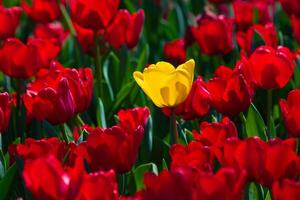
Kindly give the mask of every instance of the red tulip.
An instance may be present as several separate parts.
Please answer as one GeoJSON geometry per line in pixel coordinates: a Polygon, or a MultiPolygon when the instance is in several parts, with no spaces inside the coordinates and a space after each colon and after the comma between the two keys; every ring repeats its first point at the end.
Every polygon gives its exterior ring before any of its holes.
{"type": "Polygon", "coordinates": [[[75,111],[75,104],[74,99],[72,95],[69,82],[66,77],[59,76],[54,80],[38,79],[34,82],[27,85],[27,90],[24,96],[24,102],[28,115],[32,116],[38,120],[46,120],[53,124],[58,124],[63,123],[67,121],[74,115],[75,111]],[[56,112],[59,110],[61,112],[56,112]]]}
{"type": "Polygon", "coordinates": [[[255,10],[257,10],[258,16],[258,21],[260,24],[264,24],[270,21],[270,17],[268,9],[268,4],[265,2],[260,1],[254,2],[249,2],[238,0],[233,3],[235,22],[240,30],[245,31],[249,28],[254,24],[254,18],[255,10]]]}
{"type": "Polygon", "coordinates": [[[256,86],[266,89],[275,89],[284,87],[288,82],[291,78],[294,71],[294,64],[293,62],[294,56],[288,48],[282,47],[278,47],[276,50],[269,46],[262,46],[257,48],[251,56],[249,60],[251,64],[250,66],[250,70],[253,76],[256,86]]]}
{"type": "Polygon", "coordinates": [[[193,131],[193,135],[196,141],[200,142],[201,143],[206,146],[210,146],[215,145],[213,146],[223,147],[225,142],[227,138],[234,137],[238,138],[236,137],[238,136],[236,127],[235,125],[229,118],[225,117],[226,118],[223,118],[221,122],[207,123],[209,122],[202,122],[200,126],[201,134],[200,134],[195,131],[193,131]]]}
{"type": "Polygon", "coordinates": [[[224,155],[223,159],[221,163],[223,167],[232,167],[238,171],[243,171],[244,169],[247,173],[248,180],[252,181],[255,180],[257,181],[261,178],[263,171],[265,156],[266,156],[264,152],[265,148],[265,144],[261,139],[254,137],[256,138],[248,138],[242,142],[236,138],[231,138],[227,140],[224,146],[224,155]]]}
{"type": "Polygon", "coordinates": [[[140,125],[143,127],[146,127],[150,113],[149,109],[146,107],[136,107],[136,108],[124,110],[125,109],[120,110],[117,114],[119,118],[119,126],[128,131],[133,132],[134,132],[136,128],[140,125]]]}
{"type": "Polygon", "coordinates": [[[94,34],[93,30],[84,28],[75,23],[74,22],[74,27],[76,31],[76,38],[78,41],[83,50],[87,53],[93,52],[94,44],[94,34]]]}
{"type": "Polygon", "coordinates": [[[61,163],[54,157],[51,155],[45,158],[40,158],[33,160],[26,161],[24,168],[23,175],[26,187],[30,190],[35,199],[39,200],[42,199],[54,199],[58,200],[69,199],[73,199],[77,200],[84,199],[90,200],[95,199],[101,199],[118,200],[118,192],[115,173],[112,171],[104,172],[100,171],[95,173],[89,174],[85,172],[82,160],[77,160],[76,165],[72,168],[63,169],[61,163]]]}
{"type": "Polygon", "coordinates": [[[138,150],[144,135],[144,127],[146,122],[149,115],[149,110],[144,108],[135,109],[137,108],[124,111],[120,111],[119,116],[120,123],[112,128],[93,128],[86,126],[85,129],[89,134],[87,138],[86,147],[88,155],[87,161],[92,171],[96,171],[100,169],[106,170],[110,169],[114,169],[116,172],[121,173],[128,172],[132,167],[137,157],[138,150]]]}
{"type": "Polygon", "coordinates": [[[279,0],[284,11],[289,15],[294,15],[298,17],[300,17],[300,6],[298,0],[279,0]]]}
{"type": "MultiPolygon", "coordinates": [[[[94,32],[93,30],[84,28],[75,23],[74,22],[74,27],[76,31],[76,38],[78,41],[80,45],[84,51],[85,52],[91,54],[93,54],[95,47],[94,32]]],[[[103,30],[99,30],[97,33],[98,38],[99,37],[103,36],[103,30]]],[[[101,43],[101,46],[104,46],[104,44],[102,45],[101,43]]]]}
{"type": "Polygon", "coordinates": [[[152,199],[164,199],[181,200],[188,199],[192,200],[203,199],[214,199],[237,200],[242,198],[243,189],[245,185],[245,173],[237,174],[233,169],[227,168],[220,169],[215,175],[208,173],[191,171],[190,169],[184,168],[178,168],[175,170],[167,171],[163,171],[157,176],[152,173],[146,173],[144,176],[144,181],[145,189],[141,191],[141,193],[137,195],[141,199],[149,200],[152,199]]]}
{"type": "Polygon", "coordinates": [[[174,64],[178,65],[185,62],[187,58],[186,57],[185,40],[183,39],[178,39],[171,42],[166,42],[163,49],[165,58],[170,62],[174,64]]]}
{"type": "Polygon", "coordinates": [[[285,199],[292,200],[298,200],[300,197],[300,182],[294,181],[287,179],[284,180],[279,182],[274,183],[272,187],[272,196],[274,200],[287,200],[285,199]]]}
{"type": "Polygon", "coordinates": [[[295,151],[296,147],[296,141],[293,139],[286,140],[284,141],[280,139],[273,139],[267,142],[265,142],[260,139],[255,137],[256,138],[248,138],[242,141],[233,138],[228,140],[227,141],[224,146],[224,153],[223,157],[222,166],[235,168],[238,171],[242,170],[246,170],[248,177],[248,181],[256,181],[265,186],[270,187],[275,181],[282,180],[287,178],[295,180],[299,178],[300,174],[299,170],[300,164],[300,159],[297,155],[295,151]]]}
{"type": "Polygon", "coordinates": [[[166,199],[179,200],[183,200],[187,199],[192,200],[196,200],[195,193],[193,186],[193,184],[189,170],[183,170],[178,169],[173,171],[168,171],[164,170],[158,175],[151,173],[146,173],[144,176],[144,181],[145,189],[143,190],[141,195],[143,200],[151,200],[155,199],[160,200],[166,199]]]}
{"type": "Polygon", "coordinates": [[[14,37],[16,30],[19,24],[19,20],[22,9],[20,7],[16,7],[6,8],[2,6],[0,6],[0,38],[4,40],[10,37],[14,37]]]}
{"type": "Polygon", "coordinates": [[[14,78],[21,78],[26,79],[31,77],[35,75],[39,67],[38,64],[38,48],[36,45],[29,41],[27,44],[23,44],[20,40],[13,38],[11,39],[7,39],[0,50],[0,70],[4,72],[5,74],[14,78]]]}
{"type": "Polygon", "coordinates": [[[136,159],[138,151],[139,146],[142,140],[144,134],[144,130],[141,125],[136,129],[134,133],[130,134],[118,126],[114,126],[114,127],[106,129],[94,128],[96,129],[88,128],[89,135],[87,139],[87,151],[90,159],[87,159],[92,171],[96,171],[100,169],[106,170],[113,169],[120,173],[128,172],[132,167],[136,159]]]}
{"type": "Polygon", "coordinates": [[[223,15],[217,16],[211,16],[205,15],[198,21],[198,25],[197,27],[193,27],[192,30],[193,35],[201,50],[204,54],[220,54],[218,53],[224,54],[229,53],[233,48],[232,36],[233,30],[232,22],[230,19],[226,19],[223,15]]]}
{"type": "MultiPolygon", "coordinates": [[[[35,21],[42,23],[47,23],[52,22],[59,19],[61,16],[61,14],[59,6],[56,0],[32,0],[32,2],[30,6],[26,1],[27,0],[22,0],[22,7],[27,15],[29,16],[35,21]]],[[[61,1],[64,2],[64,1],[65,0],[61,1]]]]}
{"type": "Polygon", "coordinates": [[[39,24],[35,27],[34,32],[34,38],[37,38],[46,40],[50,40],[57,44],[57,45],[61,47],[69,33],[65,30],[60,22],[53,22],[55,23],[43,24],[39,24]]]}
{"type": "Polygon", "coordinates": [[[213,155],[209,148],[205,146],[198,142],[192,142],[185,146],[178,144],[176,144],[172,146],[169,152],[172,160],[171,165],[171,169],[174,169],[180,167],[189,167],[200,170],[208,172],[212,172],[213,170],[213,155]]]}
{"type": "Polygon", "coordinates": [[[71,0],[70,5],[71,15],[74,22],[85,28],[91,29],[95,31],[97,30],[106,28],[111,22],[117,13],[120,2],[120,0],[102,0],[98,1],[90,0],[71,0]]]}
{"type": "Polygon", "coordinates": [[[241,200],[246,182],[246,176],[244,172],[238,173],[234,170],[230,168],[221,168],[215,175],[209,174],[203,174],[196,176],[195,181],[196,189],[196,193],[197,199],[213,199],[218,200],[216,199],[233,200],[241,200]]]}
{"type": "Polygon", "coordinates": [[[36,46],[38,51],[38,58],[37,56],[38,62],[38,67],[41,68],[49,68],[51,63],[58,55],[60,51],[61,47],[57,44],[56,44],[51,40],[47,39],[43,39],[29,38],[28,42],[36,46]]]}
{"type": "Polygon", "coordinates": [[[278,40],[277,38],[276,31],[275,27],[273,23],[268,23],[264,25],[257,24],[250,28],[245,32],[237,32],[236,38],[237,36],[237,42],[241,49],[243,49],[249,55],[252,53],[253,49],[253,38],[255,33],[257,33],[261,38],[264,41],[265,45],[270,46],[274,48],[276,48],[278,44],[278,40]]]}
{"type": "Polygon", "coordinates": [[[0,134],[5,132],[9,125],[11,112],[12,107],[13,103],[13,101],[12,100],[7,92],[3,93],[0,93],[0,134]]]}
{"type": "MultiPolygon", "coordinates": [[[[210,95],[207,89],[206,84],[200,75],[194,82],[192,86],[192,88],[186,100],[181,104],[176,107],[175,108],[175,114],[181,116],[183,119],[188,120],[194,119],[198,117],[202,117],[206,115],[208,112],[210,108],[210,95]]],[[[171,108],[166,107],[164,109],[163,107],[163,112],[168,116],[170,116],[172,112],[171,108]]]]}
{"type": "Polygon", "coordinates": [[[75,114],[86,111],[91,101],[93,88],[93,76],[90,68],[80,68],[79,70],[67,68],[63,68],[59,63],[53,62],[50,69],[41,70],[37,75],[37,79],[32,83],[27,86],[27,91],[24,97],[25,106],[29,115],[34,117],[39,120],[47,119],[50,123],[55,124],[63,123],[67,121],[75,114]],[[60,113],[56,112],[60,109],[60,113]]]}
{"type": "Polygon", "coordinates": [[[300,44],[300,19],[294,16],[291,16],[291,22],[293,30],[295,40],[299,43],[297,44],[300,44]]]}
{"type": "Polygon", "coordinates": [[[282,112],[282,116],[284,120],[285,126],[288,131],[289,135],[293,137],[299,137],[300,135],[300,125],[298,122],[299,116],[298,116],[300,113],[300,89],[297,89],[290,91],[288,95],[287,100],[283,99],[280,99],[280,103],[279,101],[281,112],[282,112]]]}
{"type": "Polygon", "coordinates": [[[49,157],[47,158],[38,158],[38,159],[26,162],[24,168],[23,175],[26,186],[32,193],[35,199],[56,199],[58,200],[63,199],[64,194],[68,191],[68,184],[69,180],[67,176],[66,176],[62,167],[58,160],[53,157],[49,157]]]}
{"type": "Polygon", "coordinates": [[[136,46],[138,42],[142,32],[144,21],[145,16],[144,12],[141,8],[140,10],[132,15],[126,10],[119,10],[119,11],[116,16],[113,20],[110,25],[106,30],[104,36],[104,38],[110,45],[116,49],[118,49],[122,47],[122,45],[125,45],[130,49],[136,46]]]}
{"type": "Polygon", "coordinates": [[[264,152],[265,156],[264,167],[264,171],[261,177],[260,183],[266,186],[270,187],[274,181],[279,181],[286,178],[294,180],[298,180],[300,176],[300,159],[297,155],[295,150],[296,150],[296,139],[290,139],[283,141],[279,139],[274,139],[267,142],[266,148],[264,152]]]}
{"type": "Polygon", "coordinates": [[[215,77],[209,80],[207,84],[208,91],[210,92],[211,102],[211,106],[223,114],[230,116],[234,116],[242,112],[247,110],[252,100],[253,95],[253,91],[250,85],[246,79],[245,79],[244,75],[236,71],[234,71],[229,68],[224,66],[220,66],[215,73],[215,77]]]}
{"type": "MultiPolygon", "coordinates": [[[[66,78],[67,78],[72,95],[75,105],[75,113],[79,113],[83,112],[88,109],[92,99],[93,89],[93,74],[91,69],[89,68],[80,68],[76,70],[77,69],[64,68],[60,63],[56,62],[52,62],[52,67],[46,77],[56,74],[59,72],[61,73],[60,75],[66,78]]],[[[42,75],[41,79],[43,79],[43,75],[41,72],[42,75]]]]}
{"type": "Polygon", "coordinates": [[[9,150],[10,156],[18,156],[25,160],[34,160],[40,158],[45,158],[49,156],[50,155],[54,156],[55,158],[61,161],[63,160],[69,148],[66,143],[61,141],[58,138],[54,137],[52,138],[37,140],[30,138],[26,138],[25,143],[23,144],[13,144],[9,146],[9,150]]]}

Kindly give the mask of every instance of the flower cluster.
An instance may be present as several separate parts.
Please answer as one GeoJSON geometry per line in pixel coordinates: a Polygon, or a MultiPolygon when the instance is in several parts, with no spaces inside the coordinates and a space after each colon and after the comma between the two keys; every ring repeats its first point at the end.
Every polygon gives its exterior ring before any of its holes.
{"type": "Polygon", "coordinates": [[[64,199],[89,200],[210,200],[223,199],[227,200],[254,199],[296,200],[300,198],[300,71],[300,0],[210,0],[192,1],[146,0],[0,0],[0,199],[17,199],[60,200],[64,199]]]}

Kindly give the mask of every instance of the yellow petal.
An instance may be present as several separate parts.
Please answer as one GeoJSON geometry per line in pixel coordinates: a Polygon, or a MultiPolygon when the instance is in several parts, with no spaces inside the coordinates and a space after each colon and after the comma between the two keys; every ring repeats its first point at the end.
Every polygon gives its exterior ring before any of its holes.
{"type": "Polygon", "coordinates": [[[171,73],[175,71],[175,69],[173,65],[167,62],[161,61],[162,62],[157,62],[156,65],[156,70],[167,73],[171,73]]]}
{"type": "Polygon", "coordinates": [[[133,73],[133,76],[138,85],[140,86],[145,93],[153,102],[157,107],[163,107],[161,98],[158,92],[152,92],[154,91],[153,87],[150,87],[148,82],[144,80],[144,77],[145,71],[143,75],[141,72],[136,71],[136,72],[133,73]]]}

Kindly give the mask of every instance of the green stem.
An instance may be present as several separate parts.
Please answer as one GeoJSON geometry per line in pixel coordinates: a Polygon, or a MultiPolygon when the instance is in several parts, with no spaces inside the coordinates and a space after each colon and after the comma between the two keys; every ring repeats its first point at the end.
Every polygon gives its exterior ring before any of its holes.
{"type": "Polygon", "coordinates": [[[59,125],[61,130],[62,138],[66,143],[68,143],[68,139],[65,128],[64,124],[61,124],[59,125]]]}
{"type": "Polygon", "coordinates": [[[26,142],[25,141],[25,136],[26,138],[25,131],[25,122],[23,118],[25,114],[23,111],[24,107],[22,105],[21,97],[24,92],[24,88],[23,87],[24,83],[23,80],[19,79],[16,79],[16,99],[17,103],[16,108],[16,121],[18,125],[17,125],[16,129],[19,134],[21,142],[22,143],[26,142]]]}
{"type": "Polygon", "coordinates": [[[76,36],[76,31],[73,25],[69,15],[64,5],[65,4],[62,4],[60,0],[57,0],[57,2],[59,6],[61,12],[68,26],[70,33],[72,36],[76,36]]]}
{"type": "Polygon", "coordinates": [[[243,138],[247,138],[246,123],[247,121],[243,113],[242,112],[239,114],[239,118],[242,123],[242,136],[243,138]]]}
{"type": "Polygon", "coordinates": [[[272,90],[268,90],[267,93],[267,124],[268,132],[271,136],[271,126],[272,110],[272,90]]]}
{"type": "Polygon", "coordinates": [[[82,120],[79,114],[76,115],[76,120],[78,125],[81,126],[85,125],[84,121],[82,120]]]}
{"type": "Polygon", "coordinates": [[[101,57],[100,51],[99,40],[99,39],[97,35],[97,31],[95,31],[94,34],[95,50],[96,50],[95,55],[95,76],[96,82],[97,96],[101,98],[102,100],[103,96],[102,77],[101,57]]]}
{"type": "Polygon", "coordinates": [[[170,126],[171,140],[171,144],[178,144],[179,142],[178,132],[176,118],[175,110],[173,109],[170,119],[170,126]]]}

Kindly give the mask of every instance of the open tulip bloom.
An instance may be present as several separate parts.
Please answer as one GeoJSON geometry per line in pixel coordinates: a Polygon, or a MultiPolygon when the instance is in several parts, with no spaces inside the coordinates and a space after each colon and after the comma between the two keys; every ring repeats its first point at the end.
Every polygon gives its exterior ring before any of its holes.
{"type": "Polygon", "coordinates": [[[176,68],[171,64],[167,62],[159,62],[155,64],[152,64],[148,67],[144,69],[143,73],[137,71],[133,73],[134,78],[137,83],[157,107],[173,107],[183,102],[187,97],[191,89],[194,77],[194,69],[195,63],[193,59],[192,59],[180,65],[176,68]]]}

